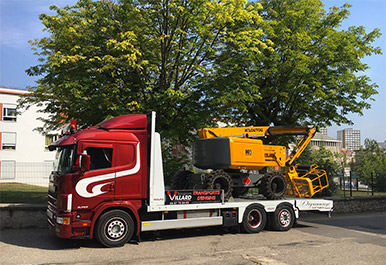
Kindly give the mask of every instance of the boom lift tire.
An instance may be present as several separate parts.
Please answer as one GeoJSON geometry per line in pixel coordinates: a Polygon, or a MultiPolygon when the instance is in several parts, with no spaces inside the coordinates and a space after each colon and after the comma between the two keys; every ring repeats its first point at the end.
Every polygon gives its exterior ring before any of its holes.
{"type": "Polygon", "coordinates": [[[284,204],[278,206],[274,213],[271,214],[271,227],[273,230],[280,231],[288,231],[294,224],[295,220],[295,216],[293,208],[289,205],[284,204]]]}
{"type": "Polygon", "coordinates": [[[224,190],[224,200],[227,202],[232,195],[233,186],[233,182],[231,177],[229,174],[222,170],[216,170],[214,171],[213,171],[208,175],[206,184],[206,188],[212,190],[224,190]]]}
{"type": "Polygon", "coordinates": [[[271,173],[266,173],[262,178],[260,186],[261,192],[264,196],[265,197],[270,200],[275,200],[282,199],[284,196],[286,192],[287,184],[285,179],[283,175],[278,172],[269,172],[271,173]]]}
{"type": "Polygon", "coordinates": [[[185,170],[180,172],[173,178],[171,185],[173,190],[181,190],[192,189],[194,185],[193,184],[190,175],[195,173],[187,170],[185,170]]]}
{"type": "Polygon", "coordinates": [[[232,194],[234,198],[237,198],[243,196],[248,193],[248,188],[244,187],[233,187],[233,189],[232,194]]]}
{"type": "Polygon", "coordinates": [[[265,227],[267,219],[267,215],[264,209],[261,205],[257,204],[252,204],[245,209],[241,226],[242,230],[248,233],[259,233],[265,227]]]}
{"type": "Polygon", "coordinates": [[[132,238],[134,231],[134,222],[131,216],[127,212],[120,210],[112,210],[107,212],[100,216],[96,224],[95,235],[98,241],[103,245],[107,247],[118,247],[122,246],[132,238]]]}

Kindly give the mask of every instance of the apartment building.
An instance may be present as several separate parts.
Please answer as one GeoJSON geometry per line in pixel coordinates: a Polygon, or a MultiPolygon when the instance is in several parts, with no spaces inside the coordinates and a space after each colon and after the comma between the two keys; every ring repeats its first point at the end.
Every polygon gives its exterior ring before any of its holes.
{"type": "Polygon", "coordinates": [[[348,128],[343,130],[337,131],[337,139],[341,141],[342,141],[342,148],[343,148],[350,151],[357,151],[359,150],[361,145],[360,130],[355,130],[351,128],[348,128]]]}
{"type": "Polygon", "coordinates": [[[19,89],[0,87],[0,183],[7,182],[17,182],[40,185],[44,186],[48,184],[48,177],[53,168],[53,163],[56,152],[49,152],[47,147],[56,137],[56,133],[44,136],[34,129],[44,124],[38,118],[43,116],[43,113],[39,113],[37,107],[33,106],[27,110],[20,110],[20,114],[17,113],[17,102],[21,95],[29,92],[19,89]]]}

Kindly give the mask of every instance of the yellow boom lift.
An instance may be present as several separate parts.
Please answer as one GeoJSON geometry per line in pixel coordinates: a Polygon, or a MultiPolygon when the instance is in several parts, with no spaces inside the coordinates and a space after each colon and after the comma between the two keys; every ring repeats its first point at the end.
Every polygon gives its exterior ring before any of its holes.
{"type": "Polygon", "coordinates": [[[194,174],[188,171],[181,172],[174,181],[174,188],[179,189],[205,188],[212,189],[224,189],[226,199],[232,195],[236,197],[245,194],[251,187],[259,187],[260,192],[268,199],[281,199],[285,194],[298,197],[310,197],[329,186],[326,172],[316,165],[308,166],[294,164],[295,159],[300,156],[311,140],[315,133],[315,127],[288,127],[262,126],[260,127],[238,127],[216,128],[205,128],[198,131],[199,138],[193,146],[194,166],[203,169],[214,169],[210,174],[194,174]],[[302,137],[296,146],[288,156],[285,146],[263,144],[262,137],[277,136],[295,136],[302,135],[302,137]],[[281,168],[288,167],[283,175],[280,171],[267,172],[267,167],[281,168]]]}

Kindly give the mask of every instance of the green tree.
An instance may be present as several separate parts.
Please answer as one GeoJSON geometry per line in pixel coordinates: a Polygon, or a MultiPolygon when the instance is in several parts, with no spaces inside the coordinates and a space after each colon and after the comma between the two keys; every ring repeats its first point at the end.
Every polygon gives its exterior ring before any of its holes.
{"type": "MultiPolygon", "coordinates": [[[[20,103],[24,107],[36,104],[42,107],[44,112],[49,114],[41,131],[57,128],[64,122],[74,119],[84,128],[111,117],[131,113],[157,112],[157,129],[166,140],[163,148],[167,151],[177,144],[190,145],[190,141],[194,138],[196,129],[212,122],[212,111],[206,101],[205,91],[197,89],[196,79],[205,75],[213,65],[213,60],[226,41],[235,43],[239,49],[250,49],[257,53],[267,47],[261,40],[262,31],[259,26],[262,20],[257,10],[262,7],[256,3],[248,4],[246,0],[198,0],[194,1],[178,0],[139,0],[103,1],[79,0],[76,5],[61,8],[50,6],[57,13],[53,16],[42,14],[40,18],[50,36],[30,41],[41,63],[28,69],[27,73],[32,76],[42,76],[20,103]],[[237,28],[233,25],[241,23],[245,26],[237,28]]],[[[173,171],[177,164],[182,165],[183,157],[168,157],[167,172],[173,171]]]]}
{"type": "Polygon", "coordinates": [[[211,121],[210,110],[205,104],[205,93],[195,88],[195,79],[206,74],[212,63],[214,57],[225,41],[236,42],[240,49],[265,47],[260,39],[262,32],[259,26],[261,18],[258,12],[260,4],[249,4],[244,0],[226,0],[222,1],[206,0],[189,1],[181,0],[168,0],[158,1],[152,0],[126,1],[101,1],[81,0],[75,5],[62,8],[51,7],[57,14],[52,16],[42,14],[40,18],[50,36],[31,42],[42,64],[28,68],[27,73],[34,76],[42,76],[21,103],[24,107],[35,103],[43,107],[43,111],[50,114],[42,130],[55,128],[64,121],[75,119],[83,126],[93,125],[109,117],[135,112],[144,113],[153,110],[158,112],[158,130],[168,139],[184,143],[191,139],[196,129],[211,121]],[[236,29],[231,26],[237,23],[244,23],[245,27],[236,29]]]}
{"type": "Polygon", "coordinates": [[[347,117],[348,112],[362,114],[363,110],[370,107],[369,101],[376,92],[377,85],[371,83],[369,77],[361,73],[369,67],[360,61],[363,57],[381,53],[380,48],[372,46],[373,41],[381,35],[378,29],[368,32],[361,26],[350,27],[346,30],[339,29],[341,23],[349,14],[349,5],[345,5],[340,8],[334,7],[328,11],[324,11],[322,0],[260,0],[263,7],[260,11],[263,21],[263,39],[272,49],[264,49],[261,54],[251,53],[247,50],[239,50],[230,41],[216,60],[216,67],[209,79],[203,81],[206,85],[204,89],[209,90],[214,105],[219,106],[219,115],[226,120],[238,121],[248,125],[267,125],[271,123],[278,125],[290,125],[310,123],[320,126],[328,126],[332,124],[352,123],[347,117]]]}
{"type": "Polygon", "coordinates": [[[386,154],[384,150],[379,146],[375,140],[365,139],[364,148],[362,146],[360,149],[355,155],[354,171],[360,175],[361,180],[365,182],[370,186],[372,182],[371,180],[373,176],[374,184],[374,190],[386,192],[386,154]]]}

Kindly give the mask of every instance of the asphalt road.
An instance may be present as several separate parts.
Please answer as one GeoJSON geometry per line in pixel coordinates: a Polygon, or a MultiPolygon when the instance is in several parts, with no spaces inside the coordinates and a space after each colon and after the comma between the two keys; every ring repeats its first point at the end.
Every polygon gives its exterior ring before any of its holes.
{"type": "Polygon", "coordinates": [[[0,264],[132,264],[208,264],[212,265],[243,264],[257,264],[262,265],[279,264],[386,264],[386,226],[385,213],[376,213],[357,215],[337,215],[329,219],[323,215],[302,216],[295,228],[287,232],[264,231],[258,234],[241,234],[234,231],[225,231],[221,228],[178,230],[173,230],[156,233],[152,232],[144,233],[140,244],[128,243],[124,247],[112,249],[102,248],[96,241],[76,240],[66,240],[57,238],[45,229],[11,230],[1,231],[0,238],[0,264]]]}

